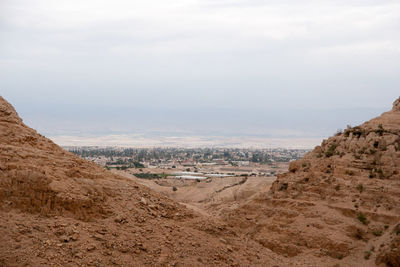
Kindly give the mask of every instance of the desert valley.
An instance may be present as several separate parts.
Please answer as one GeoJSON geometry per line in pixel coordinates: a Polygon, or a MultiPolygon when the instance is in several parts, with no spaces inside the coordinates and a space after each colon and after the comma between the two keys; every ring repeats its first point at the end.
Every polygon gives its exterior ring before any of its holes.
{"type": "Polygon", "coordinates": [[[144,179],[143,173],[150,173],[144,165],[137,168],[105,168],[66,151],[24,124],[10,103],[0,97],[0,266],[211,266],[400,266],[400,99],[395,101],[391,110],[359,126],[349,127],[326,140],[298,160],[275,165],[276,172],[253,167],[251,172],[243,172],[247,167],[231,166],[242,170],[229,172],[234,174],[221,176],[223,166],[207,172],[207,166],[195,170],[194,166],[170,169],[152,169],[151,173],[178,174],[152,179],[144,179]],[[181,175],[197,176],[202,172],[204,179],[176,179],[181,171],[181,175]],[[220,174],[213,177],[206,177],[205,173],[220,174]]]}

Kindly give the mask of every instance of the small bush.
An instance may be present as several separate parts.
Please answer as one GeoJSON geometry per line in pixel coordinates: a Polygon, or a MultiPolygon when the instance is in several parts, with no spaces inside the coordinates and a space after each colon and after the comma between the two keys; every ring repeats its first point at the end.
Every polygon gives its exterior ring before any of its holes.
{"type": "Polygon", "coordinates": [[[343,134],[343,130],[342,129],[338,129],[335,134],[335,136],[341,136],[339,135],[343,134]]]}
{"type": "Polygon", "coordinates": [[[356,232],[354,233],[354,237],[359,240],[363,240],[364,238],[364,232],[360,229],[357,228],[356,232]]]}
{"type": "Polygon", "coordinates": [[[335,150],[337,146],[336,144],[331,144],[327,151],[325,152],[325,156],[329,158],[330,157],[334,155],[335,150]]]}
{"type": "Polygon", "coordinates": [[[396,225],[396,226],[393,230],[393,231],[396,235],[400,235],[400,224],[396,225]]]}
{"type": "Polygon", "coordinates": [[[384,130],[382,124],[379,125],[377,130],[375,130],[375,134],[376,133],[380,136],[382,136],[384,132],[384,130]]]}
{"type": "Polygon", "coordinates": [[[372,251],[365,251],[364,254],[364,259],[368,260],[370,257],[372,253],[370,252],[372,251]]]}
{"type": "Polygon", "coordinates": [[[361,212],[360,212],[357,217],[359,221],[366,225],[367,223],[367,218],[365,214],[361,212]]]}
{"type": "Polygon", "coordinates": [[[288,187],[288,183],[284,183],[280,186],[279,191],[287,190],[288,187]]]}
{"type": "Polygon", "coordinates": [[[372,233],[376,236],[381,236],[382,235],[382,231],[381,230],[377,230],[372,233]]]}
{"type": "Polygon", "coordinates": [[[178,190],[176,186],[173,186],[172,189],[173,191],[177,191],[178,190]]]}
{"type": "Polygon", "coordinates": [[[136,169],[137,168],[144,168],[145,166],[141,163],[136,161],[134,162],[133,163],[136,169]]]}
{"type": "Polygon", "coordinates": [[[362,193],[364,189],[363,184],[359,184],[357,187],[358,191],[361,193],[362,193]]]}
{"type": "Polygon", "coordinates": [[[361,136],[365,136],[365,131],[358,126],[356,128],[355,126],[352,130],[353,135],[358,137],[359,139],[361,136]]]}
{"type": "Polygon", "coordinates": [[[372,171],[371,169],[369,176],[370,179],[371,177],[371,179],[375,177],[375,175],[372,171]]]}

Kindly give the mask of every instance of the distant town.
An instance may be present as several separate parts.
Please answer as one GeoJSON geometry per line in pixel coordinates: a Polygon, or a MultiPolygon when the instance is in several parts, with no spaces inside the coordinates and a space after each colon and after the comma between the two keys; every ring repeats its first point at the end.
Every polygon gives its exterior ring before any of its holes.
{"type": "Polygon", "coordinates": [[[208,173],[207,177],[211,177],[233,175],[252,175],[275,176],[279,170],[284,171],[290,161],[296,160],[301,158],[310,150],[304,149],[286,149],[282,148],[274,149],[248,149],[202,148],[193,149],[181,148],[131,148],[109,147],[105,148],[99,147],[64,147],[64,148],[81,157],[96,163],[108,169],[125,170],[132,170],[132,174],[139,178],[162,178],[166,174],[170,175],[174,174],[179,178],[191,179],[200,177],[193,174],[208,173]]]}

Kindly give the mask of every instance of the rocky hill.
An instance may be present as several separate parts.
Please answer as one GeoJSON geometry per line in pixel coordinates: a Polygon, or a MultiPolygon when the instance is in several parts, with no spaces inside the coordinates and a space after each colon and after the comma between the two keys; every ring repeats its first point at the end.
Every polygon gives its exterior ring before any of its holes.
{"type": "Polygon", "coordinates": [[[373,266],[377,265],[400,266],[400,98],[394,102],[392,110],[357,127],[347,127],[347,129],[324,141],[302,159],[291,163],[288,172],[279,176],[268,193],[264,193],[237,209],[228,213],[225,218],[229,225],[239,227],[246,232],[249,237],[270,249],[293,260],[308,258],[327,258],[330,262],[344,266],[373,266]]]}
{"type": "Polygon", "coordinates": [[[219,218],[195,212],[129,179],[107,171],[66,151],[24,124],[12,106],[0,96],[0,266],[195,266],[377,266],[400,266],[400,99],[395,102],[392,110],[357,127],[350,127],[323,142],[302,159],[291,163],[288,172],[279,176],[268,191],[260,187],[260,193],[239,206],[227,207],[219,218]]]}
{"type": "Polygon", "coordinates": [[[142,266],[147,265],[158,266],[192,266],[215,265],[227,266],[272,265],[287,262],[283,258],[234,230],[221,221],[196,214],[177,203],[127,179],[111,173],[62,149],[24,124],[12,106],[0,96],[0,266],[142,266]]]}

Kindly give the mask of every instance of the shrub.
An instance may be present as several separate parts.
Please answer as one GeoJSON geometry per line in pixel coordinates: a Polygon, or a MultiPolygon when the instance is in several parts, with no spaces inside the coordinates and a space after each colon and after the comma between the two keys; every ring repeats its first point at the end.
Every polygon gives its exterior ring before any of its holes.
{"type": "Polygon", "coordinates": [[[355,231],[354,237],[359,240],[365,239],[364,238],[364,232],[360,229],[357,228],[356,233],[355,231]]]}
{"type": "Polygon", "coordinates": [[[288,186],[288,183],[284,183],[280,186],[279,191],[286,190],[287,190],[288,186]]]}
{"type": "Polygon", "coordinates": [[[375,175],[372,171],[371,169],[369,176],[370,179],[371,177],[371,179],[375,177],[375,175]]]}
{"type": "Polygon", "coordinates": [[[134,162],[133,163],[136,169],[137,168],[144,168],[145,166],[141,163],[136,161],[134,162]]]}
{"type": "Polygon", "coordinates": [[[380,168],[375,171],[379,174],[379,178],[384,178],[383,171],[381,168],[380,168]]]}
{"type": "Polygon", "coordinates": [[[358,126],[356,127],[354,127],[351,132],[353,133],[353,135],[358,137],[359,139],[361,136],[365,136],[365,131],[358,126]]]}
{"type": "Polygon", "coordinates": [[[330,157],[334,155],[335,150],[337,146],[336,144],[331,144],[328,149],[325,153],[325,156],[329,158],[330,157]]]}
{"type": "Polygon", "coordinates": [[[365,214],[361,212],[360,212],[357,217],[359,221],[366,225],[367,223],[367,218],[365,214]]]}
{"type": "Polygon", "coordinates": [[[377,130],[375,130],[375,134],[376,133],[381,136],[383,135],[384,130],[382,124],[379,125],[377,130]]]}
{"type": "Polygon", "coordinates": [[[358,191],[361,193],[362,193],[364,189],[363,184],[359,184],[357,187],[358,191]]]}
{"type": "Polygon", "coordinates": [[[372,251],[365,251],[364,254],[364,259],[368,260],[370,257],[372,253],[370,252],[372,251]]]}
{"type": "Polygon", "coordinates": [[[145,179],[157,179],[161,178],[161,176],[157,174],[153,173],[135,173],[137,174],[133,174],[138,178],[145,179]]]}
{"type": "Polygon", "coordinates": [[[400,224],[396,225],[396,226],[393,230],[393,231],[396,235],[400,235],[400,224]]]}
{"type": "Polygon", "coordinates": [[[381,236],[382,235],[382,231],[381,230],[377,230],[372,233],[376,236],[381,236]]]}
{"type": "Polygon", "coordinates": [[[342,129],[338,129],[335,134],[335,136],[341,136],[339,135],[343,134],[343,130],[342,129]]]}
{"type": "Polygon", "coordinates": [[[178,190],[176,186],[173,186],[172,189],[173,191],[177,191],[178,190]]]}

